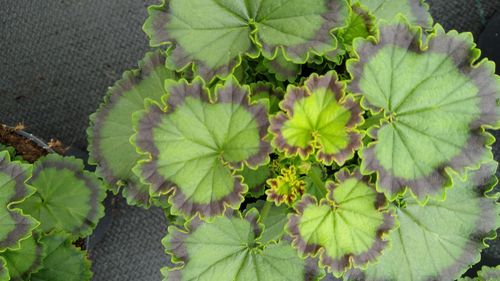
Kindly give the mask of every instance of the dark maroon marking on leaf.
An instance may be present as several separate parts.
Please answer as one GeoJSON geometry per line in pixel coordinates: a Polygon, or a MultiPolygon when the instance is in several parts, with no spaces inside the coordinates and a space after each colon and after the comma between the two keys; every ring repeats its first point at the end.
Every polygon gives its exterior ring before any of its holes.
{"type": "MultiPolygon", "coordinates": [[[[300,58],[303,60],[307,60],[307,55],[310,50],[315,51],[314,46],[318,44],[326,44],[331,45],[333,41],[337,42],[335,38],[330,32],[345,25],[348,13],[347,6],[344,1],[330,1],[325,1],[326,3],[327,12],[322,15],[324,22],[321,27],[316,33],[315,36],[305,43],[292,46],[282,46],[285,52],[288,57],[293,56],[300,58]],[[345,16],[341,15],[345,12],[345,16]]],[[[275,45],[271,46],[261,42],[264,55],[265,54],[275,54],[280,46],[275,45]]]]}
{"type": "Polygon", "coordinates": [[[128,92],[141,82],[144,78],[149,76],[158,67],[163,67],[165,64],[165,55],[161,52],[147,53],[144,59],[138,63],[140,68],[130,71],[126,71],[123,75],[122,79],[116,82],[114,86],[111,88],[97,112],[92,115],[90,119],[90,126],[86,133],[90,136],[88,149],[92,160],[98,164],[98,173],[109,183],[114,187],[122,180],[128,180],[126,184],[129,187],[136,184],[141,184],[129,180],[131,179],[122,179],[113,174],[105,158],[101,155],[100,151],[102,151],[101,144],[101,133],[105,121],[110,113],[114,108],[117,102],[128,92]]]}
{"type": "Polygon", "coordinates": [[[13,179],[15,192],[13,196],[7,200],[5,208],[7,208],[9,214],[16,227],[8,233],[4,241],[0,241],[0,249],[8,248],[16,245],[18,241],[26,236],[29,232],[33,223],[31,217],[23,216],[20,210],[7,207],[13,203],[19,202],[34,192],[25,184],[31,175],[31,168],[26,170],[25,170],[17,164],[13,164],[8,160],[9,156],[6,158],[0,158],[0,172],[5,174],[13,179]]]}
{"type": "MultiPolygon", "coordinates": [[[[480,90],[478,94],[481,111],[480,117],[470,123],[471,135],[462,152],[454,157],[449,161],[436,168],[434,172],[425,177],[413,180],[408,180],[392,175],[390,171],[385,170],[375,156],[375,144],[370,145],[362,152],[363,164],[370,172],[377,172],[378,176],[377,183],[391,194],[399,193],[407,187],[420,199],[438,193],[442,186],[448,186],[452,183],[450,177],[446,171],[446,167],[450,167],[462,174],[471,163],[477,163],[487,148],[488,143],[482,128],[486,126],[495,127],[499,126],[500,112],[497,107],[499,100],[496,93],[500,90],[500,84],[495,80],[494,67],[486,63],[476,64],[480,54],[473,51],[475,45],[472,40],[459,39],[451,36],[454,32],[446,34],[439,28],[429,40],[427,52],[441,53],[450,57],[460,72],[469,77],[480,90]]],[[[363,42],[357,50],[357,59],[348,67],[353,79],[349,86],[349,90],[354,93],[362,93],[359,83],[366,64],[385,46],[398,46],[406,49],[410,52],[419,54],[423,52],[420,45],[421,29],[414,29],[403,23],[381,26],[379,42],[367,41],[363,42]]],[[[370,104],[366,99],[362,97],[362,104],[375,113],[384,110],[390,112],[392,108],[378,108],[370,104]]]]}
{"type": "Polygon", "coordinates": [[[258,126],[260,138],[260,150],[249,159],[235,163],[227,163],[233,168],[241,168],[244,162],[253,168],[265,161],[272,150],[270,144],[264,140],[267,134],[267,130],[269,123],[267,116],[267,109],[261,104],[252,104],[246,90],[233,82],[227,82],[225,86],[216,90],[216,97],[213,101],[210,99],[208,90],[204,86],[203,81],[199,79],[195,79],[191,85],[184,80],[168,86],[169,97],[166,112],[161,109],[156,105],[151,105],[141,119],[138,127],[135,141],[137,146],[143,151],[151,155],[151,161],[146,163],[142,163],[141,171],[141,175],[144,180],[149,183],[154,193],[171,194],[171,199],[175,207],[185,213],[194,215],[198,213],[202,216],[211,216],[222,214],[227,206],[231,206],[240,203],[244,200],[243,194],[248,191],[248,187],[242,183],[242,177],[238,176],[234,176],[234,188],[233,192],[220,199],[209,204],[199,204],[186,201],[186,197],[175,183],[162,176],[158,171],[157,166],[159,151],[154,141],[153,131],[161,122],[163,116],[174,113],[176,108],[184,103],[186,98],[189,97],[200,100],[205,103],[209,104],[224,103],[235,103],[243,107],[254,116],[254,120],[259,124],[258,126]]]}
{"type": "Polygon", "coordinates": [[[94,228],[100,217],[98,212],[100,205],[102,209],[101,201],[104,200],[105,193],[100,191],[104,190],[104,187],[99,185],[99,181],[97,178],[93,178],[91,173],[83,170],[84,168],[83,163],[80,159],[72,158],[78,161],[78,163],[73,162],[69,162],[65,160],[58,160],[47,158],[41,158],[35,166],[30,182],[36,181],[39,176],[45,169],[68,170],[74,173],[75,178],[84,182],[86,187],[91,191],[90,197],[87,204],[91,207],[83,221],[83,225],[76,228],[71,232],[76,233],[84,232],[88,228],[94,228]]]}
{"type": "MultiPolygon", "coordinates": [[[[384,218],[383,223],[377,230],[375,240],[372,246],[366,251],[358,255],[348,254],[336,259],[327,255],[325,251],[321,251],[320,256],[320,262],[334,271],[341,272],[354,265],[362,265],[375,260],[388,245],[388,241],[382,239],[394,227],[395,219],[392,213],[388,211],[383,214],[384,218]]],[[[317,244],[309,244],[301,238],[299,228],[300,220],[300,216],[309,205],[318,205],[318,201],[314,196],[306,195],[294,207],[297,213],[289,216],[289,222],[287,226],[289,232],[293,238],[293,244],[301,254],[308,256],[316,256],[322,246],[317,244]]],[[[338,183],[331,182],[327,182],[326,187],[328,191],[327,198],[320,201],[319,205],[331,206],[328,200],[332,202],[336,202],[333,196],[334,189],[350,178],[354,178],[363,182],[368,186],[372,186],[369,183],[370,178],[361,174],[357,168],[352,172],[346,169],[342,169],[334,175],[338,183]]],[[[378,211],[388,205],[383,194],[377,193],[376,200],[373,204],[378,211]]]]}
{"type": "Polygon", "coordinates": [[[248,221],[251,224],[253,231],[255,239],[259,238],[261,236],[264,229],[263,230],[263,225],[260,224],[260,216],[258,212],[259,211],[254,210],[256,211],[251,211],[246,213],[244,219],[248,221]]]}
{"type": "Polygon", "coordinates": [[[136,201],[138,206],[140,206],[149,207],[151,203],[151,197],[149,193],[149,187],[145,190],[141,190],[138,186],[142,184],[139,182],[134,181],[132,184],[129,180],[124,186],[123,191],[128,202],[129,198],[132,198],[136,201]]]}
{"type": "Polygon", "coordinates": [[[428,4],[423,1],[425,0],[408,0],[411,8],[412,13],[417,19],[415,23],[420,26],[424,27],[425,28],[432,28],[432,17],[430,16],[428,4]],[[431,21],[429,22],[428,20],[430,17],[431,21]]]}

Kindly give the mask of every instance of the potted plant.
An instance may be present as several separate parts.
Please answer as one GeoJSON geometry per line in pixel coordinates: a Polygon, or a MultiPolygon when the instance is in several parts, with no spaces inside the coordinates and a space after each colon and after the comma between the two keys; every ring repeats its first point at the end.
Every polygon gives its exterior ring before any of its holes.
{"type": "Polygon", "coordinates": [[[230,1],[170,0],[149,8],[149,16],[144,26],[153,47],[168,47],[147,54],[136,69],[129,71],[112,87],[99,109],[92,115],[88,131],[90,158],[97,166],[97,172],[115,192],[121,190],[129,203],[145,207],[156,204],[164,207],[172,222],[163,243],[172,263],[162,270],[166,280],[320,280],[327,274],[348,280],[456,280],[472,265],[478,262],[486,240],[495,239],[499,221],[498,195],[492,192],[497,166],[490,149],[495,139],[485,130],[498,128],[500,119],[500,80],[491,61],[482,59],[470,33],[447,32],[438,24],[434,25],[426,4],[418,0],[377,1],[355,0],[230,1]]]}
{"type": "Polygon", "coordinates": [[[54,152],[61,151],[60,143],[53,141],[48,145],[41,140],[23,131],[21,125],[13,129],[1,124],[0,132],[0,280],[34,280],[74,281],[89,280],[92,276],[83,238],[89,236],[104,213],[103,201],[105,194],[104,184],[92,173],[84,170],[83,161],[72,157],[64,157],[54,152]]]}

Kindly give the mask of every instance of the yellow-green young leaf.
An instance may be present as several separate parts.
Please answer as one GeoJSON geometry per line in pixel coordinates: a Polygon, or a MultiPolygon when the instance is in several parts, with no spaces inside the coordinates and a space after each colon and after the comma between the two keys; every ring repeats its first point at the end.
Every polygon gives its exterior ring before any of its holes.
{"type": "Polygon", "coordinates": [[[425,28],[432,28],[433,20],[429,12],[429,5],[423,0],[355,0],[351,2],[354,4],[359,3],[366,7],[373,13],[377,20],[385,20],[389,21],[395,19],[398,14],[401,14],[408,19],[411,24],[421,26],[425,28]]]}
{"type": "Polygon", "coordinates": [[[332,71],[323,76],[313,75],[300,87],[289,86],[285,98],[279,105],[285,112],[278,113],[271,121],[270,131],[274,134],[273,143],[279,151],[284,151],[288,157],[299,155],[302,159],[306,159],[316,150],[316,158],[326,165],[331,165],[334,161],[340,165],[352,158],[356,149],[360,147],[362,135],[357,131],[356,127],[363,122],[362,111],[357,101],[351,96],[346,96],[344,91],[345,85],[339,81],[336,73],[332,71]]]}
{"type": "Polygon", "coordinates": [[[9,281],[10,279],[9,273],[7,268],[6,266],[6,262],[1,256],[0,259],[0,281],[9,281]]]}
{"type": "Polygon", "coordinates": [[[36,193],[18,205],[23,211],[40,221],[40,230],[46,233],[53,231],[63,231],[76,237],[84,237],[92,233],[99,220],[104,214],[104,208],[102,204],[106,194],[105,188],[101,181],[96,177],[94,173],[84,171],[84,165],[82,160],[71,157],[65,157],[55,154],[50,154],[40,159],[34,164],[33,175],[29,182],[32,186],[36,188],[36,193]]]}
{"type": "Polygon", "coordinates": [[[20,241],[26,239],[31,236],[32,230],[40,224],[31,217],[23,214],[21,210],[13,206],[16,203],[23,201],[34,192],[34,188],[25,183],[31,176],[32,169],[31,165],[23,164],[20,162],[11,162],[9,153],[6,151],[1,151],[0,154],[0,252],[10,249],[18,249],[20,241]]]}
{"type": "MultiPolygon", "coordinates": [[[[382,116],[381,125],[377,124],[370,129],[370,136],[375,139],[361,153],[362,162],[361,167],[363,173],[377,173],[377,189],[385,192],[388,197],[394,199],[408,188],[420,201],[424,201],[430,196],[437,196],[443,194],[445,188],[451,186],[450,175],[451,169],[463,175],[466,169],[477,165],[479,160],[492,142],[492,137],[484,132],[484,127],[498,127],[500,118],[500,78],[494,74],[495,66],[493,62],[486,60],[477,63],[480,53],[474,46],[471,33],[446,32],[437,24],[424,46],[421,37],[421,29],[410,27],[404,19],[400,18],[397,23],[381,24],[379,37],[366,40],[356,40],[354,46],[358,57],[347,62],[347,68],[353,78],[349,85],[350,91],[362,95],[362,106],[382,116]]],[[[491,152],[488,158],[492,158],[491,152]]]]}
{"type": "Polygon", "coordinates": [[[293,239],[293,245],[301,254],[313,256],[320,255],[320,264],[325,267],[336,276],[340,276],[348,269],[352,267],[365,267],[368,263],[376,260],[387,245],[386,235],[393,226],[395,218],[387,211],[385,197],[376,191],[369,183],[369,179],[363,176],[356,170],[352,175],[347,169],[343,169],[335,175],[337,182],[327,182],[328,196],[318,202],[315,197],[307,195],[295,205],[296,214],[290,216],[287,227],[293,239]]]}
{"type": "Polygon", "coordinates": [[[299,200],[304,193],[306,184],[303,180],[299,178],[296,167],[291,165],[290,167],[281,169],[281,173],[277,177],[269,179],[266,182],[270,188],[266,190],[267,200],[273,202],[278,206],[284,203],[290,206],[297,200],[299,200]]]}
{"type": "Polygon", "coordinates": [[[155,47],[164,44],[173,45],[172,56],[168,59],[167,66],[175,70],[183,69],[192,62],[195,73],[210,81],[217,76],[225,78],[240,64],[243,56],[257,57],[260,52],[268,59],[274,59],[278,49],[283,49],[287,60],[297,63],[305,63],[311,53],[321,55],[330,53],[336,49],[336,40],[331,31],[344,25],[349,13],[349,8],[346,0],[292,0],[288,1],[276,0],[260,0],[254,1],[234,0],[230,1],[202,0],[169,0],[158,6],[149,7],[149,16],[143,28],[150,38],[150,44],[155,47]]]}
{"type": "Polygon", "coordinates": [[[235,176],[235,170],[241,169],[245,165],[254,168],[269,161],[270,145],[265,139],[269,125],[266,107],[261,104],[249,102],[249,87],[239,85],[234,78],[230,79],[223,85],[218,85],[211,96],[201,79],[196,78],[191,85],[185,80],[175,81],[167,80],[166,85],[169,96],[164,97],[161,105],[156,103],[149,105],[146,110],[135,115],[137,133],[133,141],[141,151],[148,155],[149,159],[139,162],[134,171],[150,186],[152,194],[166,194],[172,192],[169,201],[173,204],[172,213],[190,217],[198,213],[203,217],[210,217],[222,214],[226,207],[238,208],[248,188],[242,181],[241,176],[235,176]]]}
{"type": "Polygon", "coordinates": [[[43,261],[43,268],[32,275],[30,281],[90,281],[92,276],[90,260],[89,262],[85,252],[74,246],[71,241],[64,235],[53,234],[44,237],[41,241],[46,246],[46,256],[43,261]]]}
{"type": "Polygon", "coordinates": [[[496,235],[495,231],[500,225],[500,206],[497,202],[498,195],[491,197],[485,195],[497,182],[496,178],[492,178],[496,171],[498,165],[493,161],[483,165],[479,170],[468,173],[467,180],[463,181],[454,176],[454,186],[446,192],[446,201],[429,200],[426,206],[421,206],[415,199],[408,197],[402,206],[397,208],[397,215],[399,222],[399,228],[391,233],[391,247],[386,250],[378,262],[363,272],[356,272],[350,276],[348,280],[385,281],[410,280],[416,281],[431,280],[454,280],[459,277],[472,265],[480,261],[480,251],[486,247],[484,239],[494,239],[496,235]]]}
{"type": "Polygon", "coordinates": [[[11,281],[21,281],[30,280],[31,274],[38,271],[42,266],[42,261],[45,256],[45,246],[39,241],[41,236],[35,233],[32,236],[25,240],[21,241],[19,250],[7,250],[0,254],[0,258],[3,258],[6,262],[6,267],[9,273],[11,281]]]}
{"type": "Polygon", "coordinates": [[[182,281],[195,280],[202,281],[225,280],[241,281],[254,280],[283,280],[294,281],[317,280],[318,275],[317,268],[309,267],[304,259],[300,258],[288,242],[283,241],[276,243],[261,244],[259,239],[262,229],[258,222],[259,218],[258,212],[254,208],[243,218],[239,215],[228,217],[224,216],[215,218],[212,222],[201,222],[196,218],[186,225],[186,230],[171,226],[168,234],[163,241],[167,253],[171,255],[175,266],[163,270],[167,281],[182,281]]]}
{"type": "Polygon", "coordinates": [[[149,187],[141,183],[137,177],[133,174],[132,169],[140,157],[129,140],[134,133],[132,121],[132,113],[144,109],[145,98],[157,101],[165,94],[164,83],[165,79],[177,77],[175,73],[166,69],[165,64],[166,55],[159,51],[146,54],[143,60],[139,61],[139,68],[125,72],[122,79],[116,82],[114,86],[109,89],[108,93],[100,107],[90,118],[90,125],[87,131],[89,146],[88,146],[90,162],[97,164],[97,173],[104,178],[112,190],[116,193],[119,187],[123,187],[123,194],[128,203],[146,207],[150,205],[149,187]]]}

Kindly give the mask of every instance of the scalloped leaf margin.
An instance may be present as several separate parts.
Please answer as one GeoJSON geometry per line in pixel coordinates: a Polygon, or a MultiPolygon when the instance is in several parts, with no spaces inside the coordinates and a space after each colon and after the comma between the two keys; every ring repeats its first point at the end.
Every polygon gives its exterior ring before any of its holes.
{"type": "Polygon", "coordinates": [[[493,141],[492,136],[484,133],[484,128],[498,127],[500,118],[500,110],[497,104],[500,99],[500,78],[494,74],[495,68],[494,63],[485,59],[477,63],[480,53],[474,46],[471,33],[444,32],[442,26],[436,25],[426,44],[422,43],[420,28],[410,27],[404,18],[399,18],[397,23],[381,24],[379,38],[359,39],[355,40],[356,58],[347,61],[347,68],[353,78],[348,87],[350,91],[362,96],[361,105],[375,114],[383,114],[381,125],[376,125],[369,130],[370,136],[375,139],[361,153],[362,162],[361,169],[364,174],[377,173],[377,189],[384,192],[392,200],[409,189],[421,201],[426,201],[429,197],[443,194],[445,188],[451,185],[449,168],[463,175],[466,168],[473,166],[493,141]],[[385,69],[385,71],[373,71],[376,69],[385,69]]]}

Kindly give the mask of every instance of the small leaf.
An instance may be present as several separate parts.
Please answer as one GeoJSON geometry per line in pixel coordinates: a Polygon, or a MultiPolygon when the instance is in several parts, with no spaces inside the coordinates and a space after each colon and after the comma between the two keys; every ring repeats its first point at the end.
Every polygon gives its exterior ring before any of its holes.
{"type": "Polygon", "coordinates": [[[335,175],[338,183],[327,182],[328,193],[327,198],[320,200],[318,205],[316,198],[309,195],[304,196],[295,206],[297,213],[289,217],[288,229],[293,239],[293,244],[302,254],[312,256],[320,255],[320,264],[325,267],[337,277],[351,267],[362,267],[378,258],[387,244],[386,235],[393,225],[394,220],[390,213],[386,211],[384,195],[378,193],[369,185],[368,178],[364,177],[357,170],[351,175],[348,170],[344,169],[335,175]]]}
{"type": "Polygon", "coordinates": [[[98,221],[104,214],[104,209],[102,202],[105,197],[105,188],[100,180],[92,173],[83,170],[84,166],[82,160],[71,157],[65,157],[55,154],[50,154],[40,159],[34,164],[33,175],[29,182],[38,191],[19,205],[21,209],[41,222],[41,230],[46,233],[53,231],[64,231],[76,237],[84,237],[92,233],[92,231],[96,226],[98,221]]]}
{"type": "Polygon", "coordinates": [[[349,86],[351,92],[362,94],[362,105],[370,109],[374,115],[381,111],[382,125],[371,128],[371,136],[377,140],[368,145],[361,153],[363,174],[377,172],[377,187],[393,200],[408,187],[421,201],[425,201],[427,197],[441,195],[446,187],[450,186],[449,167],[463,175],[465,169],[473,166],[491,143],[491,137],[484,134],[484,127],[498,127],[500,118],[500,109],[497,105],[500,98],[500,78],[494,75],[495,68],[494,63],[486,60],[476,63],[480,53],[474,46],[471,33],[458,33],[454,31],[446,33],[438,24],[428,39],[427,44],[422,47],[421,30],[412,28],[401,18],[397,24],[381,24],[380,35],[376,40],[355,40],[355,48],[358,58],[349,61],[347,67],[353,78],[349,86]]]}
{"type": "Polygon", "coordinates": [[[269,114],[273,114],[279,111],[279,102],[283,99],[284,91],[280,88],[274,86],[273,84],[264,82],[259,82],[250,84],[252,94],[251,97],[252,101],[263,101],[268,104],[269,114]]]}
{"type": "Polygon", "coordinates": [[[143,28],[150,38],[150,45],[155,46],[166,44],[172,45],[172,54],[167,64],[170,68],[178,70],[186,68],[190,63],[194,63],[194,72],[209,81],[218,76],[225,79],[241,63],[243,54],[255,59],[261,51],[267,59],[274,59],[278,49],[282,48],[287,59],[296,63],[305,63],[310,53],[324,55],[336,49],[336,41],[331,31],[344,25],[349,12],[347,3],[342,0],[311,0],[307,2],[300,0],[283,1],[277,0],[251,2],[240,0],[233,1],[197,0],[188,1],[170,0],[159,6],[149,7],[149,16],[143,28]]]}
{"type": "Polygon", "coordinates": [[[143,60],[139,61],[139,68],[124,73],[122,79],[117,82],[110,89],[99,109],[90,118],[90,126],[87,130],[89,146],[90,161],[98,165],[97,172],[110,184],[112,189],[116,192],[118,186],[124,186],[124,194],[128,203],[145,207],[149,206],[149,188],[140,182],[131,171],[140,157],[129,140],[134,133],[131,114],[143,109],[145,98],[157,101],[166,93],[164,89],[164,81],[168,78],[175,78],[176,74],[165,68],[165,54],[161,52],[152,52],[146,54],[143,60]]]}
{"type": "Polygon", "coordinates": [[[290,208],[284,205],[278,206],[269,202],[260,200],[255,203],[247,205],[247,210],[254,208],[258,209],[261,215],[259,221],[264,227],[262,234],[259,240],[261,243],[265,244],[269,242],[274,241],[278,242],[285,234],[285,226],[288,220],[286,215],[290,212],[290,208]]]}
{"type": "Polygon", "coordinates": [[[358,272],[349,277],[353,280],[455,280],[473,264],[480,260],[480,251],[486,247],[485,239],[494,239],[496,235],[495,231],[500,225],[500,207],[496,202],[499,196],[489,197],[484,195],[497,183],[497,179],[489,180],[495,173],[497,165],[494,161],[483,165],[480,170],[469,173],[466,181],[462,181],[458,177],[454,177],[454,186],[446,192],[446,201],[430,200],[425,207],[412,198],[406,198],[404,207],[396,208],[400,227],[391,234],[391,248],[387,249],[377,264],[369,267],[364,273],[358,272]]]}
{"type": "Polygon", "coordinates": [[[331,165],[334,161],[340,165],[354,156],[354,151],[361,146],[361,135],[355,128],[363,122],[362,111],[357,102],[352,96],[345,96],[344,84],[338,81],[337,74],[332,70],[324,76],[312,75],[305,83],[304,87],[296,87],[290,86],[280,106],[287,113],[279,112],[271,121],[271,126],[270,130],[274,135],[273,143],[280,151],[284,151],[287,156],[294,156],[298,154],[303,159],[307,159],[316,148],[316,158],[326,165],[331,165]]]}
{"type": "Polygon", "coordinates": [[[13,204],[20,202],[34,193],[34,188],[25,183],[31,176],[32,169],[30,165],[19,162],[11,162],[9,153],[3,150],[0,154],[0,252],[10,249],[19,249],[19,241],[29,238],[32,232],[39,224],[36,220],[29,216],[24,215],[20,209],[13,207],[13,204]]]}
{"type": "Polygon", "coordinates": [[[350,52],[351,50],[352,43],[355,38],[366,38],[371,35],[375,35],[376,33],[375,23],[376,19],[372,14],[363,7],[357,4],[352,6],[352,12],[350,15],[347,26],[343,28],[338,31],[338,36],[342,39],[341,42],[350,52]]]}
{"type": "Polygon", "coordinates": [[[261,226],[257,223],[259,219],[258,214],[254,208],[244,219],[237,215],[233,217],[216,217],[212,223],[202,223],[196,219],[187,225],[186,230],[171,226],[169,230],[169,234],[163,241],[166,251],[173,256],[173,261],[179,265],[164,271],[167,281],[180,280],[189,280],[210,281],[219,279],[223,276],[225,280],[241,281],[245,280],[288,280],[293,281],[316,280],[316,272],[307,271],[306,262],[298,256],[295,250],[285,241],[263,245],[259,241],[261,226]]]}
{"type": "Polygon", "coordinates": [[[408,19],[411,24],[421,26],[430,29],[432,28],[433,20],[429,12],[429,5],[423,0],[354,0],[352,4],[360,3],[368,8],[375,16],[379,20],[385,20],[389,21],[394,19],[398,14],[402,14],[408,19]]]}
{"type": "Polygon", "coordinates": [[[190,85],[184,79],[178,82],[167,80],[166,88],[170,95],[163,105],[152,104],[143,112],[136,115],[137,132],[134,141],[140,150],[148,154],[149,160],[140,161],[134,170],[146,182],[151,185],[151,191],[155,194],[166,194],[172,192],[169,200],[173,205],[172,211],[190,217],[198,213],[203,217],[210,217],[222,214],[226,207],[238,208],[248,187],[242,181],[242,177],[234,175],[234,170],[243,168],[243,164],[255,169],[261,164],[268,161],[271,149],[265,138],[267,134],[268,123],[267,110],[262,104],[249,102],[249,87],[239,85],[235,79],[228,80],[224,86],[217,86],[211,99],[201,79],[196,79],[190,85]]]}
{"type": "Polygon", "coordinates": [[[75,247],[67,237],[62,235],[51,235],[43,237],[42,242],[46,247],[46,256],[43,262],[43,268],[39,271],[31,275],[31,281],[90,281],[92,274],[90,267],[90,262],[87,258],[85,252],[75,247]]]}
{"type": "Polygon", "coordinates": [[[37,272],[42,266],[42,261],[45,257],[44,246],[39,241],[39,235],[33,233],[33,236],[20,242],[20,249],[14,250],[8,250],[0,254],[0,258],[4,258],[6,262],[6,266],[10,276],[10,281],[17,281],[30,280],[31,274],[37,272]]]}
{"type": "Polygon", "coordinates": [[[294,82],[301,71],[300,65],[294,63],[286,59],[286,58],[281,51],[278,51],[275,58],[270,60],[266,59],[263,60],[263,66],[271,73],[275,74],[276,79],[279,81],[285,81],[294,82]]]}
{"type": "Polygon", "coordinates": [[[270,187],[270,189],[266,190],[267,200],[274,202],[278,206],[284,203],[290,206],[304,194],[305,190],[306,183],[298,177],[298,175],[295,166],[289,166],[291,167],[281,169],[281,174],[274,178],[268,179],[267,183],[270,187]]]}
{"type": "Polygon", "coordinates": [[[325,182],[323,178],[323,172],[320,167],[314,166],[309,171],[307,175],[304,179],[306,183],[306,193],[311,195],[315,197],[318,201],[326,197],[327,193],[327,189],[325,187],[325,182]]]}
{"type": "Polygon", "coordinates": [[[265,188],[266,180],[271,177],[272,173],[268,165],[263,165],[265,166],[261,166],[255,170],[245,167],[241,172],[237,173],[242,176],[244,180],[244,183],[248,185],[248,195],[249,195],[255,198],[259,198],[261,196],[265,193],[265,188]]]}

